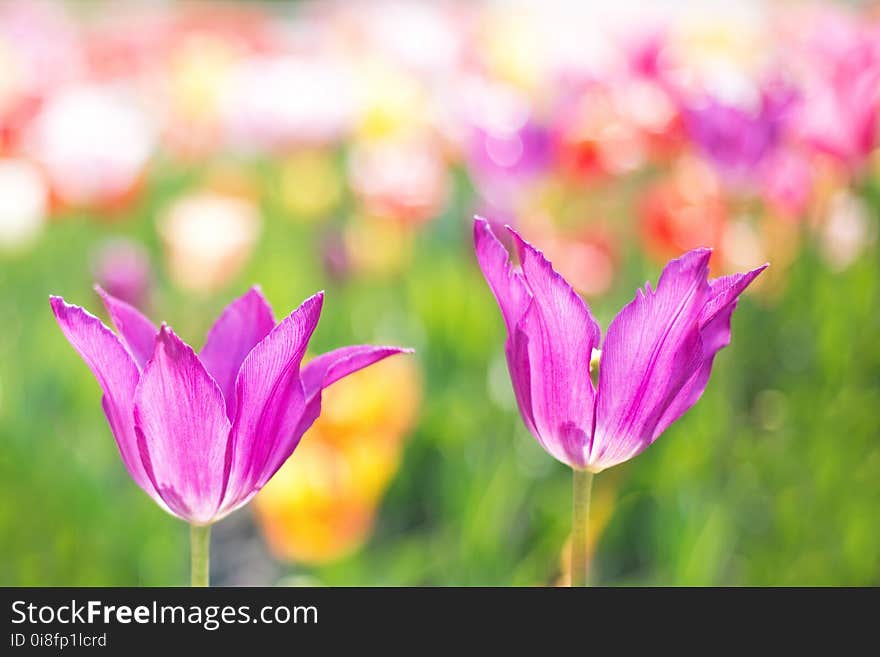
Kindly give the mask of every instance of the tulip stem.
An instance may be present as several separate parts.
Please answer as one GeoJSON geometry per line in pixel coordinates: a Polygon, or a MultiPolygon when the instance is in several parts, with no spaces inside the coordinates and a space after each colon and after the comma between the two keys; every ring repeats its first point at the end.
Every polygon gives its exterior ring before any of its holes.
{"type": "Polygon", "coordinates": [[[211,526],[207,525],[201,526],[191,525],[190,531],[191,543],[191,587],[209,587],[210,539],[211,526]]]}
{"type": "Polygon", "coordinates": [[[578,587],[587,586],[588,576],[588,529],[593,473],[585,470],[573,470],[573,500],[571,562],[571,587],[578,587]]]}

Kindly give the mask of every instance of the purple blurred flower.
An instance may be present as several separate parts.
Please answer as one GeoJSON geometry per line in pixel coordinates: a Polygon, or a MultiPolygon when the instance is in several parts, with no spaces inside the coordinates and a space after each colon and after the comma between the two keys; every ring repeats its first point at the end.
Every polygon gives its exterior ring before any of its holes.
{"type": "Polygon", "coordinates": [[[516,130],[508,132],[493,132],[480,128],[474,128],[470,151],[470,163],[477,169],[478,173],[488,177],[503,176],[531,177],[540,172],[548,165],[551,152],[551,141],[547,130],[530,120],[516,130]]]}
{"type": "Polygon", "coordinates": [[[334,228],[325,232],[321,240],[320,247],[321,259],[324,271],[331,280],[337,283],[343,282],[348,279],[352,269],[349,255],[346,249],[345,240],[340,230],[334,228]]]}
{"type": "Polygon", "coordinates": [[[62,331],[95,375],[104,393],[102,404],[125,465],[134,480],[165,510],[195,525],[211,524],[248,502],[291,455],[303,434],[320,414],[322,390],[336,381],[379,360],[405,350],[393,347],[349,346],[318,356],[301,369],[301,362],[322,310],[323,293],[316,294],[276,325],[272,309],[256,287],[231,303],[216,320],[199,355],[163,323],[159,330],[135,308],[97,288],[120,335],[118,336],[87,311],[53,295],[49,302],[62,331]]]}
{"type": "Polygon", "coordinates": [[[611,322],[604,341],[597,388],[590,378],[591,359],[600,342],[600,330],[588,307],[542,255],[509,227],[521,265],[515,266],[485,220],[478,218],[473,229],[478,262],[499,304],[508,332],[506,353],[514,391],[526,426],[551,456],[575,469],[598,472],[638,455],[700,398],[707,383],[716,353],[730,342],[730,319],[739,295],[767,265],[749,272],[708,280],[709,249],[696,249],[667,264],[655,292],[648,284],[611,322]]]}
{"type": "Polygon", "coordinates": [[[725,173],[737,176],[751,173],[758,164],[779,145],[784,133],[785,121],[794,101],[794,95],[786,89],[769,87],[764,90],[757,108],[749,109],[722,102],[710,96],[699,106],[686,109],[684,115],[686,128],[695,144],[715,166],[725,173]]]}
{"type": "Polygon", "coordinates": [[[143,246],[128,240],[120,239],[107,242],[100,249],[95,259],[93,274],[98,284],[110,294],[136,307],[143,308],[148,301],[152,280],[151,264],[146,250],[143,246]]]}
{"type": "Polygon", "coordinates": [[[466,158],[469,172],[482,197],[488,201],[503,207],[511,207],[522,190],[523,184],[533,180],[546,170],[550,164],[552,153],[552,141],[548,130],[532,121],[527,121],[515,129],[493,131],[480,127],[473,127],[466,158]]]}

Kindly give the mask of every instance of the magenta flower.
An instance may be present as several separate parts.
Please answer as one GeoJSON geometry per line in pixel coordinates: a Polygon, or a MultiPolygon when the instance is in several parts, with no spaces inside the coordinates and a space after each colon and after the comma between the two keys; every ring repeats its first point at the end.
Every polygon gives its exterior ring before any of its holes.
{"type": "Polygon", "coordinates": [[[701,99],[699,106],[683,109],[685,126],[693,142],[722,173],[735,179],[748,178],[782,143],[786,126],[797,100],[793,91],[780,85],[768,84],[762,90],[759,107],[751,110],[722,102],[711,96],[701,99]]]}
{"type": "Polygon", "coordinates": [[[135,308],[98,288],[119,337],[92,314],[55,296],[50,298],[52,310],[65,336],[94,373],[104,393],[102,404],[124,463],[135,482],[165,510],[195,526],[209,525],[249,502],[294,451],[301,438],[320,413],[322,390],[336,381],[383,358],[406,350],[394,347],[349,346],[323,354],[301,368],[301,362],[322,310],[323,292],[309,298],[281,322],[276,323],[272,309],[256,287],[231,303],[215,322],[199,355],[164,323],[159,330],[135,308]]]}
{"type": "Polygon", "coordinates": [[[589,377],[592,354],[600,345],[600,329],[589,308],[537,249],[508,227],[516,247],[520,266],[515,266],[485,220],[478,218],[473,229],[478,262],[499,304],[508,332],[506,355],[515,394],[525,425],[547,452],[573,469],[596,473],[630,459],[644,450],[700,398],[707,384],[715,354],[730,342],[730,320],[739,296],[766,265],[745,273],[708,280],[709,249],[696,249],[667,264],[654,291],[649,284],[612,320],[603,342],[597,387],[589,377]]]}

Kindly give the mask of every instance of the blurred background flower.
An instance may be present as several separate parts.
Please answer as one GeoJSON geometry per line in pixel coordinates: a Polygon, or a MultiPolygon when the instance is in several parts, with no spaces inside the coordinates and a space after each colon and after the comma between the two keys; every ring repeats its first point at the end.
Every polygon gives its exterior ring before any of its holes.
{"type": "Polygon", "coordinates": [[[325,392],[323,413],[304,437],[298,458],[289,460],[261,492],[255,502],[260,526],[274,554],[282,559],[308,564],[334,561],[355,551],[369,537],[382,496],[400,464],[403,444],[412,428],[421,404],[421,375],[414,359],[390,359],[336,383],[325,392]]]}
{"type": "Polygon", "coordinates": [[[187,195],[174,201],[158,221],[157,228],[164,244],[169,275],[182,288],[195,291],[208,292],[217,290],[236,278],[250,257],[260,232],[261,220],[258,208],[247,198],[209,191],[187,195]]]}
{"type": "Polygon", "coordinates": [[[499,228],[508,223],[542,248],[604,323],[669,259],[697,246],[714,246],[713,276],[773,262],[740,303],[735,343],[720,359],[703,401],[670,431],[678,432],[625,470],[615,490],[613,515],[595,540],[592,579],[597,583],[878,584],[880,481],[880,396],[878,216],[880,205],[880,13],[863,3],[683,2],[378,2],[214,3],[11,0],[0,3],[0,314],[0,495],[39,503],[41,515],[10,505],[0,510],[0,584],[167,584],[184,580],[186,537],[128,489],[102,422],[93,415],[93,389],[45,316],[49,292],[87,299],[94,281],[161,317],[176,317],[183,333],[199,335],[232,292],[257,282],[280,308],[325,287],[330,300],[314,346],[384,341],[417,346],[422,370],[392,386],[365,382],[345,404],[349,424],[317,426],[278,480],[277,496],[218,532],[215,582],[275,582],[293,574],[332,584],[529,584],[553,582],[568,529],[569,477],[537,454],[520,427],[499,346],[503,332],[468,247],[471,217],[477,211],[499,228]],[[414,415],[405,428],[386,421],[406,406],[414,415]],[[103,530],[124,515],[125,535],[103,530]]]}
{"type": "Polygon", "coordinates": [[[106,241],[99,245],[94,257],[93,278],[98,285],[111,295],[143,311],[148,311],[153,281],[153,272],[148,251],[139,243],[127,239],[119,238],[106,241]]]}
{"type": "Polygon", "coordinates": [[[43,227],[48,210],[48,191],[39,169],[27,161],[18,159],[0,159],[0,249],[13,250],[25,247],[35,240],[43,227]]]}

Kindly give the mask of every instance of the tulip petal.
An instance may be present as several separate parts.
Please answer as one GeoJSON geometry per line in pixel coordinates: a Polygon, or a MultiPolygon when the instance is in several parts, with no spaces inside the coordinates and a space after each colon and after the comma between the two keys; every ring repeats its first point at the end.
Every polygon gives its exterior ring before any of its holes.
{"type": "Polygon", "coordinates": [[[133,399],[139,376],[138,368],[131,355],[118,337],[96,317],[80,307],[68,304],[60,297],[51,296],[50,304],[59,326],[67,339],[92,371],[103,391],[102,406],[118,446],[124,465],[136,483],[150,495],[156,499],[156,492],[142,464],[134,431],[133,412],[133,399]]]}
{"type": "Polygon", "coordinates": [[[226,307],[209,332],[205,344],[200,353],[199,357],[207,370],[217,382],[223,392],[226,402],[227,416],[233,421],[236,409],[235,380],[242,363],[253,347],[269,334],[275,325],[272,309],[257,287],[253,287],[245,294],[232,302],[226,307]]]}
{"type": "Polygon", "coordinates": [[[225,482],[227,444],[229,437],[230,423],[226,416],[222,391],[204,367],[192,349],[173,333],[167,326],[163,325],[158,334],[153,357],[146,365],[134,396],[134,420],[140,452],[148,475],[159,494],[174,514],[192,523],[202,524],[214,521],[223,493],[225,482]]]}
{"type": "Polygon", "coordinates": [[[700,322],[704,337],[705,346],[715,352],[730,343],[730,315],[735,308],[738,298],[751,283],[768,265],[766,264],[743,274],[739,273],[715,279],[709,282],[709,296],[701,314],[700,322]]]}
{"type": "Polygon", "coordinates": [[[709,282],[709,297],[701,313],[700,320],[700,328],[702,347],[702,363],[699,368],[684,385],[681,391],[669,405],[659,421],[651,440],[655,440],[673,422],[680,417],[700,399],[708,382],[715,356],[719,350],[727,346],[730,341],[730,326],[732,314],[737,304],[738,298],[746,288],[768,265],[764,265],[747,273],[730,275],[709,282]]]}
{"type": "Polygon", "coordinates": [[[101,298],[115,326],[141,371],[153,354],[158,330],[154,324],[137,309],[133,306],[111,295],[96,284],[95,289],[101,298]]]}
{"type": "Polygon", "coordinates": [[[337,381],[388,357],[400,353],[414,353],[414,350],[388,346],[357,345],[340,348],[321,355],[311,360],[302,370],[302,379],[306,403],[305,410],[296,432],[301,437],[320,414],[322,391],[337,381]]]}
{"type": "Polygon", "coordinates": [[[283,320],[259,343],[249,353],[242,364],[236,382],[236,392],[239,411],[234,421],[229,446],[230,473],[221,514],[226,514],[248,501],[268,480],[293,451],[300,440],[296,430],[305,409],[306,400],[300,373],[300,364],[319,318],[323,301],[323,293],[318,293],[310,298],[283,320]]]}
{"type": "Polygon", "coordinates": [[[512,385],[519,409],[524,422],[528,430],[543,446],[543,442],[535,425],[532,402],[530,362],[529,353],[529,337],[521,327],[517,327],[513,335],[508,338],[505,347],[505,353],[512,385]]]}
{"type": "MultiPolygon", "coordinates": [[[[518,327],[528,338],[531,414],[539,441],[557,459],[573,467],[584,468],[593,430],[595,391],[589,374],[592,350],[599,346],[601,332],[586,303],[552,267],[547,258],[509,228],[517,247],[524,279],[532,295],[532,301],[519,323],[518,327]],[[573,444],[581,440],[578,448],[573,444]]],[[[510,373],[521,372],[523,364],[514,362],[510,373]]],[[[522,346],[511,345],[513,355],[522,352],[522,346]]]]}
{"type": "Polygon", "coordinates": [[[531,382],[528,347],[529,339],[518,325],[532,303],[531,294],[526,285],[521,272],[511,261],[508,251],[494,234],[488,221],[476,216],[474,224],[474,241],[477,260],[487,282],[500,308],[508,333],[505,349],[512,385],[522,417],[529,431],[540,441],[533,417],[531,395],[531,382]]]}
{"type": "Polygon", "coordinates": [[[696,249],[669,263],[663,272],[655,292],[647,285],[615,318],[608,329],[600,363],[596,423],[589,461],[590,469],[598,471],[629,459],[644,450],[659,434],[657,429],[664,412],[702,365],[703,351],[699,320],[710,293],[707,279],[710,250],[696,249]]]}
{"type": "Polygon", "coordinates": [[[499,305],[506,324],[509,336],[514,335],[516,325],[525,312],[530,301],[530,295],[521,274],[510,261],[508,252],[492,231],[489,223],[484,219],[477,217],[474,223],[474,240],[477,259],[480,267],[499,305]]]}

